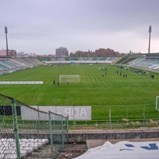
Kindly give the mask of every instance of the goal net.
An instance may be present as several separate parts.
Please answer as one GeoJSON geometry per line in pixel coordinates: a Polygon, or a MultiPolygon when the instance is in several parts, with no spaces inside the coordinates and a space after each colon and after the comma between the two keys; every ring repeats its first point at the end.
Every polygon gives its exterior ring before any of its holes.
{"type": "Polygon", "coordinates": [[[79,83],[80,79],[80,76],[78,75],[60,75],[59,78],[59,82],[62,83],[68,83],[66,82],[71,83],[79,83]]]}
{"type": "Polygon", "coordinates": [[[159,111],[159,96],[156,96],[156,110],[159,111]]]}

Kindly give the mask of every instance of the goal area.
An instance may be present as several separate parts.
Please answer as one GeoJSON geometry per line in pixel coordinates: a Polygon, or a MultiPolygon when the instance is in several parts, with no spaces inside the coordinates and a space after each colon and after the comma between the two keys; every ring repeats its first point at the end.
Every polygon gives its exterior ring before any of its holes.
{"type": "Polygon", "coordinates": [[[59,82],[62,83],[79,83],[80,79],[80,76],[78,75],[59,75],[59,82]]]}

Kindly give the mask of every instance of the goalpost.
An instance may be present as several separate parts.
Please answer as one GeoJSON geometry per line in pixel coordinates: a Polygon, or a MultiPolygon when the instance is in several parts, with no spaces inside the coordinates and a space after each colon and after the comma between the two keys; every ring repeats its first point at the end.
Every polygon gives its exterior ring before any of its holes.
{"type": "Polygon", "coordinates": [[[80,76],[78,75],[59,75],[59,82],[62,83],[68,83],[66,82],[71,83],[79,83],[80,79],[80,76]]]}
{"type": "Polygon", "coordinates": [[[159,96],[156,96],[156,110],[159,111],[159,96]]]}

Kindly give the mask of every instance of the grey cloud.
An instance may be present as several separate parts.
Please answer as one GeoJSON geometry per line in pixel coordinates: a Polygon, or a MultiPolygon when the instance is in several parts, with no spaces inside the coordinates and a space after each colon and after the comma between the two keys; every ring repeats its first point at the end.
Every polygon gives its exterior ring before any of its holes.
{"type": "MultiPolygon", "coordinates": [[[[31,39],[35,43],[40,45],[39,49],[37,48],[37,52],[42,52],[47,49],[46,47],[54,49],[59,45],[65,44],[70,46],[70,50],[75,50],[77,45],[78,49],[80,47],[86,50],[92,48],[86,48],[92,46],[101,47],[105,42],[109,43],[112,47],[117,48],[119,44],[120,39],[129,42],[129,37],[133,39],[136,35],[136,41],[146,39],[148,34],[148,26],[152,25],[153,32],[152,33],[153,37],[157,40],[159,39],[159,23],[158,18],[159,12],[158,8],[159,4],[159,0],[39,0],[13,0],[1,0],[0,11],[0,43],[2,44],[5,42],[2,42],[4,35],[4,26],[8,26],[10,40],[15,41],[15,48],[25,50],[25,43],[29,44],[31,39]],[[18,46],[18,42],[19,40],[22,46],[18,46]],[[117,40],[113,40],[113,36],[117,40]],[[71,42],[73,45],[71,46],[71,42]]],[[[125,47],[132,45],[128,44],[124,46],[126,52],[129,48],[125,47]]],[[[143,45],[141,51],[144,48],[143,45]]],[[[32,48],[30,46],[30,51],[32,48]]],[[[136,51],[138,48],[136,46],[136,51]]]]}

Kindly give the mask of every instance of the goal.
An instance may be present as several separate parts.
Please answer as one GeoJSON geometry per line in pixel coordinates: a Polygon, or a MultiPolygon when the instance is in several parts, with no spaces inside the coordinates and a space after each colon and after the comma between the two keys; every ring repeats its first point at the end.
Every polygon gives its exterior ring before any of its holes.
{"type": "Polygon", "coordinates": [[[159,111],[159,96],[156,96],[156,110],[159,111]]]}
{"type": "Polygon", "coordinates": [[[80,79],[80,76],[78,75],[60,75],[59,78],[59,82],[62,83],[79,83],[80,79]]]}

